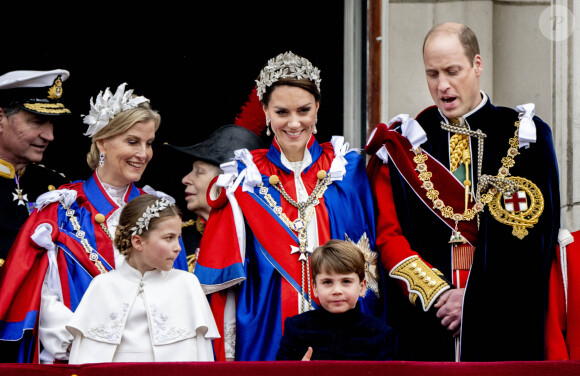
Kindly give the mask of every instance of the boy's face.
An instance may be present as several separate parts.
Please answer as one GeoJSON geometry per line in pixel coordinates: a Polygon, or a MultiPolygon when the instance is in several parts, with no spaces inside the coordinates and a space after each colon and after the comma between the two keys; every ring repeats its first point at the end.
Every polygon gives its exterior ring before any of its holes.
{"type": "Polygon", "coordinates": [[[321,273],[316,276],[314,283],[314,295],[319,298],[321,305],[328,311],[332,313],[343,313],[355,307],[359,296],[362,297],[365,295],[367,282],[365,278],[362,282],[356,273],[345,274],[327,273],[321,273]]]}

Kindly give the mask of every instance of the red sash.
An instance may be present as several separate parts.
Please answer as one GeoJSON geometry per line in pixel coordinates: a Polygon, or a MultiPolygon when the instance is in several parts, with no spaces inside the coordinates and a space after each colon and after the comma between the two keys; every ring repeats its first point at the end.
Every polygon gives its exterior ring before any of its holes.
{"type": "MultiPolygon", "coordinates": [[[[450,218],[444,218],[440,210],[434,208],[432,200],[427,197],[427,190],[422,187],[423,183],[419,178],[418,172],[416,170],[417,165],[413,160],[415,154],[409,141],[403,136],[395,131],[384,130],[387,128],[380,127],[377,131],[374,137],[383,142],[389,155],[390,160],[410,187],[430,210],[442,221],[448,225],[452,230],[455,229],[455,221],[450,218]]],[[[434,184],[434,188],[439,191],[439,197],[446,205],[453,208],[454,213],[463,213],[465,206],[464,196],[465,190],[464,186],[453,176],[451,172],[436,159],[424,151],[421,151],[429,157],[425,163],[428,171],[432,173],[430,181],[434,184]]],[[[477,222],[475,219],[470,221],[458,221],[458,229],[470,244],[474,245],[477,238],[477,222]]]]}

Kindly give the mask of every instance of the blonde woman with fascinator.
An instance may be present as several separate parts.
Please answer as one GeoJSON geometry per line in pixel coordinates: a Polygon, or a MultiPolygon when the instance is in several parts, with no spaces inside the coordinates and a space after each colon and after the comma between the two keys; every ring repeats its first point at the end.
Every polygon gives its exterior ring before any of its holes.
{"type": "Polygon", "coordinates": [[[267,120],[267,134],[273,136],[270,149],[236,150],[234,161],[220,165],[223,172],[209,189],[208,200],[213,209],[209,217],[201,243],[195,272],[206,292],[211,294],[211,306],[224,340],[213,340],[217,360],[275,360],[285,318],[317,308],[319,303],[312,290],[312,276],[310,270],[310,255],[315,248],[331,239],[347,240],[358,245],[367,261],[369,288],[361,302],[363,311],[379,316],[383,314],[381,290],[381,273],[374,250],[374,229],[373,202],[365,168],[365,159],[360,150],[351,149],[341,136],[334,136],[330,142],[319,144],[316,138],[320,100],[320,72],[309,60],[288,51],[269,60],[257,79],[257,93],[267,120]],[[211,192],[222,192],[213,198],[211,192]]]}
{"type": "MultiPolygon", "coordinates": [[[[116,268],[125,261],[112,242],[122,208],[133,198],[146,193],[170,197],[149,187],[140,188],[136,186],[153,154],[152,144],[161,120],[159,113],[151,107],[147,98],[135,95],[122,83],[113,94],[108,88],[91,101],[90,113],[84,117],[84,123],[89,126],[85,134],[93,140],[86,161],[95,172],[85,181],[78,181],[46,193],[38,198],[37,207],[21,230],[10,252],[15,257],[3,267],[0,276],[0,331],[3,341],[20,341],[19,362],[46,363],[66,361],[72,337],[65,329],[65,324],[74,312],[93,277],[116,268]]],[[[175,263],[176,268],[187,270],[185,252],[181,252],[175,263]]]]}

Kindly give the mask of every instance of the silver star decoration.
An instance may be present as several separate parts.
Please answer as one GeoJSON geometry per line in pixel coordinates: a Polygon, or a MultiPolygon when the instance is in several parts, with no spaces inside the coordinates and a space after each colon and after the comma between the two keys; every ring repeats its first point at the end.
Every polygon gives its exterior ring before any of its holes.
{"type": "Polygon", "coordinates": [[[364,232],[360,239],[356,243],[352,240],[345,233],[345,240],[351,243],[356,245],[363,254],[365,258],[366,264],[365,269],[365,273],[367,281],[367,286],[378,298],[380,294],[379,291],[379,283],[378,281],[380,277],[378,268],[380,267],[379,262],[379,258],[377,252],[372,251],[370,247],[370,240],[364,232]]]}

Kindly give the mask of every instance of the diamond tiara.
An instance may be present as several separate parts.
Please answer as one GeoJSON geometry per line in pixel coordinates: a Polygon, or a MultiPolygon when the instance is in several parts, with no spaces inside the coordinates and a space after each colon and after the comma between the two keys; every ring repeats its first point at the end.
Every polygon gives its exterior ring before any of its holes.
{"type": "Polygon", "coordinates": [[[269,60],[266,67],[264,67],[260,73],[259,78],[256,82],[257,86],[257,93],[260,100],[262,100],[263,95],[270,86],[279,80],[285,78],[292,78],[301,79],[305,78],[315,83],[320,92],[320,70],[312,65],[310,61],[289,51],[277,56],[269,60]]]}
{"type": "Polygon", "coordinates": [[[155,217],[159,217],[159,212],[170,206],[174,205],[167,197],[163,197],[155,201],[153,205],[147,207],[146,210],[136,223],[135,226],[130,229],[132,231],[131,236],[138,235],[142,234],[143,230],[147,231],[148,229],[150,220],[155,217]]]}
{"type": "Polygon", "coordinates": [[[91,137],[106,126],[113,117],[119,113],[137,107],[139,104],[150,101],[143,96],[132,97],[133,89],[125,91],[125,87],[128,83],[122,83],[117,89],[114,96],[108,87],[104,93],[101,91],[94,102],[92,96],[90,102],[91,108],[88,115],[80,115],[84,117],[83,122],[90,126],[84,135],[91,137]]]}

